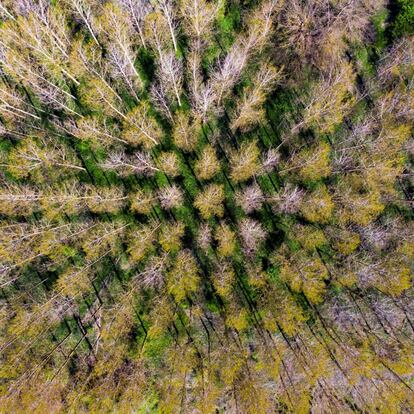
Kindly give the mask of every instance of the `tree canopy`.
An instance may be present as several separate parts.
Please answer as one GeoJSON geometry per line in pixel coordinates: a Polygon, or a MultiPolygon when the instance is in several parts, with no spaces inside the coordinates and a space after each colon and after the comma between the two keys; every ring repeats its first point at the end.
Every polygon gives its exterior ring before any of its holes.
{"type": "Polygon", "coordinates": [[[410,0],[177,0],[0,0],[0,414],[53,413],[265,414],[284,413],[414,413],[414,31],[414,7],[410,0]]]}

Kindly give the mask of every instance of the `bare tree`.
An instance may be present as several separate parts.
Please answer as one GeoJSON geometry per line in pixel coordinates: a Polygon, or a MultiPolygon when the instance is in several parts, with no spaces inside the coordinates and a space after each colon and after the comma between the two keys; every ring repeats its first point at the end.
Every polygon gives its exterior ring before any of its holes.
{"type": "Polygon", "coordinates": [[[245,68],[249,55],[242,42],[234,44],[228,53],[218,64],[218,68],[212,75],[213,82],[212,87],[217,94],[217,106],[220,107],[223,99],[229,94],[233,87],[239,80],[242,73],[245,68]]]}
{"type": "Polygon", "coordinates": [[[139,101],[138,94],[137,96],[136,89],[141,85],[137,81],[136,72],[131,66],[130,62],[124,53],[117,47],[109,46],[108,61],[112,68],[112,73],[115,79],[121,77],[126,84],[128,89],[134,98],[139,101]]]}
{"type": "Polygon", "coordinates": [[[284,187],[282,191],[275,195],[271,197],[269,197],[269,201],[272,205],[272,207],[276,212],[289,214],[293,214],[299,211],[301,205],[305,194],[303,190],[290,184],[289,184],[284,187]]]}
{"type": "Polygon", "coordinates": [[[150,95],[151,101],[156,109],[170,121],[173,122],[173,115],[170,108],[169,101],[163,88],[160,84],[151,84],[150,95]]]}
{"type": "Polygon", "coordinates": [[[257,183],[255,183],[236,193],[236,203],[242,208],[245,213],[249,214],[256,210],[259,210],[265,200],[265,198],[262,191],[257,183]]]}
{"type": "Polygon", "coordinates": [[[29,216],[39,208],[40,193],[38,189],[30,186],[24,185],[22,186],[14,184],[9,184],[6,182],[2,182],[0,189],[0,213],[8,215],[18,215],[29,216]]]}
{"type": "Polygon", "coordinates": [[[129,13],[134,27],[138,33],[142,44],[145,49],[146,43],[144,33],[144,22],[147,15],[151,10],[151,5],[144,0],[117,0],[122,7],[129,13]]]}
{"type": "MultiPolygon", "coordinates": [[[[129,69],[128,73],[132,74],[136,83],[142,87],[141,78],[135,66],[136,52],[132,49],[133,28],[125,13],[119,7],[112,3],[106,3],[97,22],[101,35],[109,45],[112,53],[112,58],[117,57],[118,61],[121,61],[123,67],[128,65],[129,69]]],[[[118,71],[119,63],[116,67],[118,71]]]]}
{"type": "Polygon", "coordinates": [[[199,228],[197,238],[197,242],[199,245],[203,250],[207,250],[211,245],[212,237],[212,230],[209,224],[207,223],[201,223],[200,227],[199,228]]]}
{"type": "Polygon", "coordinates": [[[101,46],[96,36],[94,29],[94,16],[92,6],[96,6],[95,2],[94,0],[90,1],[80,0],[64,0],[74,12],[78,15],[90,34],[95,43],[99,46],[101,46]]]}
{"type": "Polygon", "coordinates": [[[208,42],[212,36],[213,26],[214,21],[221,6],[221,1],[213,2],[209,2],[205,0],[183,0],[180,5],[180,13],[185,23],[184,28],[188,34],[193,40],[193,50],[198,53],[199,53],[208,42]]]}
{"type": "Polygon", "coordinates": [[[277,149],[271,148],[265,152],[262,156],[262,164],[263,172],[265,173],[269,173],[274,170],[279,163],[280,159],[280,154],[277,149]]]}
{"type": "Polygon", "coordinates": [[[134,278],[134,282],[145,288],[158,289],[162,287],[165,282],[164,277],[164,273],[166,269],[168,255],[169,254],[165,253],[160,256],[152,256],[142,272],[138,273],[134,278]]]}
{"type": "Polygon", "coordinates": [[[0,16],[2,16],[4,18],[15,20],[15,18],[11,12],[8,9],[5,5],[0,4],[0,16]]]}
{"type": "Polygon", "coordinates": [[[246,255],[250,256],[254,255],[259,248],[261,244],[266,238],[266,232],[261,224],[257,221],[250,218],[245,218],[240,221],[239,226],[239,230],[243,245],[244,250],[246,255]]]}
{"type": "Polygon", "coordinates": [[[162,208],[169,210],[173,208],[179,207],[182,203],[184,198],[183,193],[180,187],[174,184],[172,186],[164,187],[158,191],[158,197],[162,208]]]}
{"type": "Polygon", "coordinates": [[[173,2],[170,0],[156,0],[155,5],[162,13],[167,23],[172,42],[173,42],[174,50],[177,51],[177,46],[176,31],[178,30],[178,26],[175,11],[173,2]]]}
{"type": "Polygon", "coordinates": [[[161,170],[154,166],[155,165],[149,153],[143,152],[136,152],[131,156],[127,156],[124,152],[120,151],[121,152],[111,153],[108,158],[105,162],[101,164],[102,168],[116,171],[123,176],[127,176],[133,174],[141,174],[151,176],[156,172],[161,170]]]}
{"type": "Polygon", "coordinates": [[[291,59],[294,65],[309,62],[319,66],[323,70],[329,71],[330,65],[341,60],[346,47],[347,42],[359,41],[369,27],[369,19],[373,10],[378,10],[384,5],[384,1],[366,1],[344,0],[335,4],[323,1],[304,1],[292,0],[282,13],[280,24],[282,46],[290,52],[295,51],[297,59],[291,59]]]}
{"type": "Polygon", "coordinates": [[[267,43],[273,30],[273,17],[277,10],[278,0],[270,0],[261,4],[253,13],[247,21],[247,28],[246,32],[239,36],[230,49],[224,58],[219,60],[217,69],[211,75],[212,82],[207,86],[206,91],[212,89],[216,95],[215,103],[218,111],[221,106],[222,102],[231,91],[234,86],[239,80],[248,63],[252,56],[260,52],[267,43]]]}
{"type": "Polygon", "coordinates": [[[106,118],[102,119],[90,116],[92,117],[83,117],[75,122],[73,119],[68,119],[63,126],[57,119],[54,123],[54,125],[65,133],[69,133],[77,137],[78,139],[90,142],[96,145],[101,145],[105,147],[109,147],[124,144],[128,144],[129,141],[119,138],[120,132],[116,125],[112,124],[109,124],[106,118]]]}
{"type": "Polygon", "coordinates": [[[206,84],[200,83],[197,87],[194,83],[192,91],[191,98],[193,105],[193,111],[195,112],[196,116],[201,118],[203,122],[207,122],[213,116],[218,115],[223,111],[214,104],[217,102],[218,96],[217,92],[214,88],[214,85],[210,82],[206,84]]]}
{"type": "Polygon", "coordinates": [[[160,57],[158,69],[158,78],[161,86],[166,96],[170,99],[176,98],[179,106],[181,106],[181,100],[180,96],[182,92],[183,75],[183,71],[182,62],[177,58],[173,52],[165,52],[160,57]]]}

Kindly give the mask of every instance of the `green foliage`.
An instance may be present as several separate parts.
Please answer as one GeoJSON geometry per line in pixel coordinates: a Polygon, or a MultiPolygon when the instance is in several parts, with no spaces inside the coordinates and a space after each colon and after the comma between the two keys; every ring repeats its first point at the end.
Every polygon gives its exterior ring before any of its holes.
{"type": "Polygon", "coordinates": [[[374,48],[377,54],[381,53],[385,48],[387,44],[386,28],[387,28],[386,24],[389,16],[389,12],[386,8],[378,13],[373,17],[373,23],[375,28],[376,34],[374,44],[374,48]]]}
{"type": "Polygon", "coordinates": [[[393,23],[393,35],[398,38],[406,35],[414,34],[414,5],[411,0],[396,0],[395,5],[397,12],[396,16],[393,23]]]}

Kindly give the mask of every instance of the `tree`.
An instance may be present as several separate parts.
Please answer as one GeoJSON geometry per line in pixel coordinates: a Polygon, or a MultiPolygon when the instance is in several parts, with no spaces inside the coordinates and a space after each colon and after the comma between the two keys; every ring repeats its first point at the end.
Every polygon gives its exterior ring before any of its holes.
{"type": "Polygon", "coordinates": [[[168,223],[163,225],[160,230],[159,238],[159,242],[164,251],[170,253],[175,253],[179,251],[181,247],[181,238],[184,236],[185,226],[182,222],[177,222],[179,223],[173,222],[175,223],[168,223]]]}
{"type": "Polygon", "coordinates": [[[185,299],[185,297],[194,293],[198,290],[200,282],[197,263],[189,250],[180,250],[178,253],[174,261],[173,261],[171,270],[167,276],[167,288],[169,293],[172,294],[176,301],[180,302],[185,299]]]}
{"type": "Polygon", "coordinates": [[[158,198],[160,202],[161,207],[167,210],[178,207],[182,204],[184,199],[182,190],[178,186],[174,184],[174,185],[160,189],[158,193],[158,198]]]}
{"type": "Polygon", "coordinates": [[[65,22],[65,14],[62,9],[57,6],[46,8],[44,4],[39,7],[32,7],[24,18],[9,20],[6,24],[2,26],[2,40],[10,52],[20,52],[20,57],[14,56],[19,59],[31,58],[35,59],[36,63],[47,73],[47,76],[54,80],[61,80],[64,76],[78,85],[79,83],[68,70],[66,63],[70,46],[70,37],[68,28],[65,22]]]}
{"type": "Polygon", "coordinates": [[[85,253],[87,260],[94,260],[107,254],[115,255],[120,253],[121,245],[126,229],[129,227],[130,223],[125,223],[121,221],[115,221],[108,223],[102,223],[98,224],[86,235],[82,241],[82,248],[85,253]]]}
{"type": "Polygon", "coordinates": [[[132,47],[131,40],[133,37],[133,30],[131,22],[127,19],[127,15],[118,6],[113,3],[106,3],[103,7],[100,15],[96,22],[100,36],[107,45],[110,52],[110,61],[115,69],[115,73],[120,73],[134,93],[134,82],[141,87],[141,78],[135,66],[136,55],[132,47]]]}
{"type": "Polygon", "coordinates": [[[83,266],[76,267],[78,266],[69,266],[60,276],[56,283],[55,288],[57,292],[61,295],[68,298],[74,299],[78,297],[83,294],[85,294],[90,290],[93,275],[91,272],[90,266],[87,265],[83,266]]]}
{"type": "Polygon", "coordinates": [[[263,121],[265,117],[265,111],[263,107],[266,99],[266,95],[273,89],[275,84],[281,79],[281,71],[277,69],[270,64],[263,64],[253,79],[251,86],[244,91],[240,101],[237,106],[234,118],[231,124],[231,128],[233,131],[239,129],[245,132],[253,128],[258,123],[263,121]]]}
{"type": "Polygon", "coordinates": [[[393,39],[394,21],[403,13],[378,0],[262,0],[258,1],[164,0],[1,0],[0,5],[0,271],[0,412],[161,413],[385,413],[414,412],[412,343],[414,338],[413,262],[414,258],[413,192],[414,38],[393,39]]]}
{"type": "Polygon", "coordinates": [[[135,29],[138,33],[140,38],[141,43],[144,48],[146,47],[146,42],[144,34],[144,24],[146,15],[150,12],[150,7],[148,3],[144,1],[140,0],[117,0],[122,7],[129,13],[133,25],[135,29]]]}
{"type": "Polygon", "coordinates": [[[293,235],[294,239],[298,241],[302,247],[309,251],[313,251],[316,249],[320,248],[328,242],[325,236],[323,231],[318,229],[311,226],[306,226],[298,224],[293,228],[293,235]]]}
{"type": "Polygon", "coordinates": [[[260,156],[260,151],[256,141],[252,141],[250,142],[243,142],[239,149],[234,151],[231,155],[230,161],[231,169],[231,177],[234,182],[241,182],[247,180],[259,172],[260,168],[259,158],[260,156]]]}
{"type": "Polygon", "coordinates": [[[81,101],[85,104],[84,105],[99,113],[101,112],[108,117],[114,117],[118,116],[122,119],[126,120],[126,116],[124,114],[124,103],[116,91],[101,77],[91,77],[87,86],[83,87],[80,92],[81,101]]]}
{"type": "Polygon", "coordinates": [[[221,222],[217,228],[215,232],[215,239],[217,240],[218,244],[217,250],[218,254],[222,257],[231,257],[235,252],[237,245],[236,236],[235,232],[231,229],[229,225],[223,222],[221,222]]]}
{"type": "Polygon", "coordinates": [[[34,223],[17,223],[13,225],[7,222],[2,225],[0,233],[0,258],[4,264],[2,268],[3,276],[11,273],[16,276],[15,272],[42,257],[47,257],[50,261],[50,265],[58,264],[67,261],[68,253],[72,248],[78,247],[86,233],[97,225],[93,222],[83,222],[78,224],[62,223],[52,224],[44,220],[34,223]]]}
{"type": "Polygon", "coordinates": [[[141,262],[147,255],[154,252],[156,247],[155,244],[160,226],[160,224],[155,222],[149,222],[148,224],[142,225],[137,228],[131,228],[127,236],[128,244],[127,252],[129,253],[131,262],[133,264],[141,262]]]}
{"type": "Polygon", "coordinates": [[[46,189],[39,198],[39,202],[42,209],[42,213],[50,220],[56,220],[68,215],[74,215],[83,213],[88,210],[95,213],[115,213],[122,209],[127,199],[121,190],[115,187],[109,188],[103,188],[99,190],[95,187],[87,184],[80,186],[74,181],[68,181],[57,187],[51,187],[46,189]]]}
{"type": "Polygon", "coordinates": [[[177,24],[175,9],[171,0],[155,0],[155,7],[160,10],[167,24],[168,30],[172,40],[175,52],[177,52],[178,48],[176,36],[177,24]]]}
{"type": "Polygon", "coordinates": [[[279,329],[287,335],[293,337],[301,331],[303,322],[305,322],[307,318],[303,311],[291,295],[287,294],[286,287],[273,284],[267,284],[263,294],[260,299],[260,308],[264,314],[264,326],[271,332],[277,332],[279,329]]]}
{"type": "Polygon", "coordinates": [[[246,309],[242,307],[242,308],[233,303],[230,303],[227,310],[226,319],[226,325],[230,328],[234,329],[238,332],[245,331],[248,327],[248,314],[246,309]]]}
{"type": "Polygon", "coordinates": [[[220,164],[213,147],[207,144],[203,149],[200,156],[199,160],[195,163],[195,172],[197,176],[200,180],[206,180],[210,179],[216,175],[220,170],[220,164]]]}
{"type": "MultiPolygon", "coordinates": [[[[350,113],[355,103],[354,88],[355,74],[350,64],[342,62],[339,67],[335,67],[327,77],[314,86],[310,102],[306,105],[304,117],[303,126],[314,126],[321,133],[332,133],[335,129],[343,120],[346,115],[350,113]]],[[[302,126],[298,124],[296,128],[302,126]]]]}
{"type": "Polygon", "coordinates": [[[178,106],[181,106],[181,98],[183,82],[183,69],[182,62],[177,58],[173,52],[169,51],[170,52],[162,52],[157,69],[157,73],[160,87],[170,102],[176,99],[178,106]]]}
{"type": "Polygon", "coordinates": [[[131,156],[126,155],[123,151],[111,153],[109,157],[105,162],[101,164],[102,168],[110,170],[114,170],[118,172],[121,176],[127,176],[133,174],[141,174],[149,176],[154,175],[158,171],[160,171],[160,169],[156,167],[149,153],[145,152],[139,152],[137,151],[131,156]]]}
{"type": "Polygon", "coordinates": [[[11,88],[4,84],[0,84],[0,90],[1,94],[0,101],[0,110],[2,115],[6,121],[15,121],[19,119],[24,119],[25,115],[37,120],[41,118],[35,114],[34,107],[28,104],[19,91],[15,88],[11,88]]]}
{"type": "MultiPolygon", "coordinates": [[[[36,13],[30,12],[28,16],[10,20],[2,28],[2,51],[0,59],[2,66],[2,71],[18,81],[25,88],[33,90],[42,104],[73,114],[77,114],[73,104],[76,99],[69,89],[71,83],[79,86],[79,82],[68,66],[70,39],[64,19],[65,15],[57,8],[48,9],[44,3],[43,7],[36,8],[36,13]],[[21,47],[19,42],[25,38],[27,47],[21,47]]],[[[7,107],[11,104],[9,95],[7,101],[7,107]]],[[[34,105],[30,103],[31,108],[36,109],[34,105]]],[[[34,119],[39,119],[33,114],[34,119]]]]}
{"type": "Polygon", "coordinates": [[[105,212],[110,213],[115,213],[122,209],[125,204],[127,198],[121,190],[116,187],[103,188],[98,191],[94,186],[89,185],[84,187],[84,194],[83,196],[90,211],[97,213],[101,213],[105,212]]]}
{"type": "Polygon", "coordinates": [[[364,261],[360,262],[357,273],[360,285],[365,288],[372,287],[376,287],[380,292],[384,292],[388,295],[393,296],[399,296],[411,287],[411,280],[412,272],[406,261],[406,257],[402,257],[398,248],[391,257],[386,260],[380,261],[376,261],[376,257],[366,257],[364,261]]]}
{"type": "Polygon", "coordinates": [[[152,209],[155,205],[158,199],[153,193],[152,191],[148,190],[139,190],[130,196],[130,208],[131,210],[140,214],[144,214],[149,215],[152,209]]]}
{"type": "Polygon", "coordinates": [[[68,120],[65,125],[55,124],[59,129],[66,133],[70,133],[77,138],[88,143],[94,148],[99,148],[100,146],[107,147],[116,146],[129,143],[119,137],[120,133],[117,125],[109,124],[106,119],[101,120],[97,117],[90,116],[92,117],[84,117],[76,121],[76,123],[72,120],[68,120]]]}
{"type": "Polygon", "coordinates": [[[29,216],[39,209],[39,200],[40,196],[39,192],[36,188],[26,185],[20,186],[6,183],[2,183],[0,191],[0,213],[11,216],[16,215],[29,216]]]}
{"type": "Polygon", "coordinates": [[[126,114],[123,130],[122,138],[132,145],[142,144],[146,149],[150,149],[159,144],[162,136],[162,131],[154,119],[150,117],[148,103],[142,101],[136,107],[126,114]]]}
{"type": "Polygon", "coordinates": [[[365,226],[371,222],[383,211],[385,207],[381,200],[380,194],[375,190],[367,190],[364,186],[364,181],[358,176],[354,175],[349,177],[343,181],[339,187],[341,194],[338,198],[338,203],[340,207],[341,215],[341,221],[345,223],[351,222],[365,226]]]}
{"type": "Polygon", "coordinates": [[[144,29],[145,37],[150,45],[157,51],[159,57],[162,55],[163,51],[169,49],[170,45],[171,38],[169,33],[170,29],[168,23],[163,14],[159,9],[156,9],[146,15],[145,20],[144,29]]]}
{"type": "Polygon", "coordinates": [[[325,280],[330,277],[326,268],[319,257],[315,255],[305,255],[298,252],[296,254],[289,256],[289,261],[285,256],[281,256],[277,259],[280,264],[280,276],[283,281],[289,284],[292,290],[296,292],[303,292],[310,302],[315,303],[321,303],[326,289],[325,280]]]}
{"type": "Polygon", "coordinates": [[[328,233],[333,243],[332,244],[335,249],[342,255],[348,255],[355,251],[361,243],[361,239],[358,233],[352,231],[347,229],[340,228],[334,227],[336,228],[328,229],[328,233]]]}
{"type": "Polygon", "coordinates": [[[192,120],[189,115],[184,112],[178,112],[174,120],[173,139],[176,146],[185,151],[194,151],[198,142],[199,135],[201,126],[200,119],[196,118],[192,120]]]}
{"type": "Polygon", "coordinates": [[[313,223],[325,223],[329,221],[332,215],[335,205],[330,194],[325,186],[322,186],[307,196],[303,203],[301,208],[301,212],[305,219],[313,223]]]}
{"type": "Polygon", "coordinates": [[[67,147],[56,142],[28,137],[20,142],[9,154],[7,168],[17,178],[31,177],[40,181],[44,179],[49,174],[61,174],[65,171],[79,172],[86,169],[80,166],[75,154],[67,147]]]}
{"type": "Polygon", "coordinates": [[[252,212],[260,209],[265,199],[264,195],[262,191],[259,186],[255,183],[254,185],[248,186],[242,191],[238,191],[236,194],[236,200],[237,204],[241,207],[246,214],[252,213],[252,212]]]}
{"type": "Polygon", "coordinates": [[[184,28],[187,34],[193,41],[192,47],[194,51],[199,52],[209,44],[213,35],[213,25],[221,6],[221,2],[217,2],[217,4],[212,3],[205,0],[197,1],[199,0],[185,0],[180,2],[180,13],[182,18],[185,22],[184,28]]]}
{"type": "Polygon", "coordinates": [[[293,156],[293,158],[288,165],[286,169],[280,171],[282,172],[288,170],[297,170],[297,173],[300,179],[304,181],[315,181],[329,176],[331,172],[330,161],[329,157],[330,153],[330,147],[327,143],[323,142],[309,149],[305,149],[293,156]]]}
{"type": "Polygon", "coordinates": [[[176,153],[172,151],[168,151],[170,152],[162,152],[159,156],[157,160],[157,165],[158,165],[160,170],[161,170],[166,174],[172,177],[177,177],[180,173],[180,169],[179,160],[176,153]]]}
{"type": "Polygon", "coordinates": [[[96,5],[94,1],[88,3],[83,0],[65,0],[68,6],[76,15],[80,17],[82,21],[92,38],[95,43],[100,46],[99,42],[96,36],[95,22],[94,20],[93,13],[92,5],[96,7],[96,5]]]}
{"type": "Polygon", "coordinates": [[[240,221],[239,226],[239,230],[245,254],[248,256],[252,257],[257,251],[266,238],[266,233],[261,224],[255,220],[249,218],[245,218],[240,221]]]}
{"type": "Polygon", "coordinates": [[[199,210],[201,215],[204,219],[208,219],[215,215],[216,216],[221,217],[224,213],[224,208],[223,204],[224,200],[224,186],[216,184],[210,184],[206,186],[204,191],[197,194],[194,202],[194,206],[199,210]]]}

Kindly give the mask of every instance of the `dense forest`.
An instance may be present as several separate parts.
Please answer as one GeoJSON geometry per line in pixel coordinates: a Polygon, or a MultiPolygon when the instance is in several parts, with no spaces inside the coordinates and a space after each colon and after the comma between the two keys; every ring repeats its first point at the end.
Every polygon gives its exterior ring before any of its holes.
{"type": "Polygon", "coordinates": [[[414,413],[414,1],[401,0],[0,0],[0,414],[95,413],[143,414],[414,413]]]}

